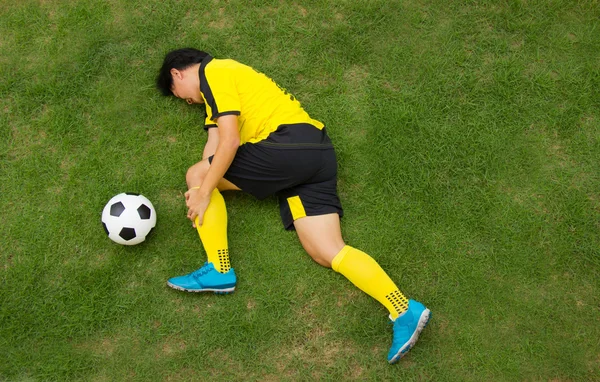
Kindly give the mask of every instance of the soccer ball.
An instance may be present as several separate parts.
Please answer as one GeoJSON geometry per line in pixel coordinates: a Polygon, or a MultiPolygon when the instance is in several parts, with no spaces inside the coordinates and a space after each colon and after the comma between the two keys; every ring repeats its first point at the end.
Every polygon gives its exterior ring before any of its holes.
{"type": "Polygon", "coordinates": [[[152,204],[147,198],[141,195],[133,193],[121,193],[111,198],[104,208],[102,214],[102,224],[109,238],[117,243],[125,245],[134,245],[143,242],[156,224],[156,213],[152,204]]]}

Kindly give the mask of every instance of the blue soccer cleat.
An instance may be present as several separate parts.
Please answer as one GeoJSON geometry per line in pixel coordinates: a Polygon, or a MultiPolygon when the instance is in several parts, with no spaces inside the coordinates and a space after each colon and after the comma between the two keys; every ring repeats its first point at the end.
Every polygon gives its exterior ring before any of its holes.
{"type": "Polygon", "coordinates": [[[167,285],[172,288],[183,291],[192,292],[212,292],[220,294],[232,293],[235,289],[236,283],[236,277],[233,267],[226,273],[219,273],[214,267],[213,263],[206,262],[201,268],[187,275],[172,278],[167,281],[167,285]]]}
{"type": "Polygon", "coordinates": [[[431,312],[422,304],[414,300],[409,300],[408,309],[393,322],[393,338],[392,345],[388,354],[388,362],[391,364],[395,363],[405,355],[415,344],[421,332],[427,324],[431,316],[431,312]]]}

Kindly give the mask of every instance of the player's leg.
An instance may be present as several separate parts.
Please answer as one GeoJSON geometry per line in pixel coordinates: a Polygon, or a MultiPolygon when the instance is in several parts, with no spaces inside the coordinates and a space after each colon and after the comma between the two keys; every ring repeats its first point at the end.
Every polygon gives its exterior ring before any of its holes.
{"type": "Polygon", "coordinates": [[[341,233],[339,216],[336,212],[330,214],[315,216],[308,216],[300,218],[294,221],[294,225],[301,243],[306,251],[314,261],[323,266],[330,268],[335,257],[345,246],[341,233]]]}
{"type": "MultiPolygon", "coordinates": [[[[189,275],[169,280],[170,286],[189,291],[201,291],[218,289],[218,291],[233,291],[235,286],[235,275],[229,267],[229,262],[227,240],[227,215],[224,201],[219,191],[215,190],[211,196],[211,200],[205,213],[202,227],[196,225],[208,257],[208,262],[199,270],[189,275]],[[210,276],[222,279],[233,273],[233,285],[222,288],[208,288],[199,280],[210,276]],[[197,287],[193,284],[202,284],[197,287]]],[[[225,175],[225,179],[221,179],[218,185],[218,190],[243,190],[259,198],[264,198],[277,192],[289,175],[288,169],[281,166],[285,158],[281,150],[272,150],[269,146],[265,147],[253,144],[244,144],[239,147],[234,158],[225,175]],[[277,160],[272,159],[277,156],[277,160]]],[[[204,180],[210,167],[211,156],[190,167],[186,175],[186,181],[189,188],[200,186],[204,180]]]]}
{"type": "MultiPolygon", "coordinates": [[[[209,291],[225,293],[234,292],[236,281],[235,273],[230,265],[227,236],[227,213],[224,200],[219,190],[240,190],[234,184],[222,178],[218,185],[218,189],[212,191],[210,203],[204,215],[204,221],[202,225],[195,225],[208,258],[204,266],[190,274],[173,278],[167,282],[170,287],[180,290],[195,292],[209,291]]],[[[210,166],[209,160],[205,159],[191,167],[186,173],[186,182],[189,188],[201,185],[210,166]]]]}
{"type": "Polygon", "coordinates": [[[331,267],[337,272],[341,273],[359,288],[380,302],[389,310],[391,318],[395,319],[407,309],[408,301],[385,272],[372,257],[361,251],[345,244],[342,238],[340,224],[340,219],[337,213],[304,217],[294,221],[294,225],[301,243],[310,256],[318,263],[327,267],[331,267]]]}
{"type": "Polygon", "coordinates": [[[391,348],[388,354],[388,361],[395,364],[415,343],[420,333],[429,320],[430,312],[420,303],[406,298],[386,273],[373,258],[361,251],[345,244],[341,236],[340,221],[337,213],[323,215],[302,217],[293,222],[303,247],[316,262],[327,267],[331,267],[337,272],[342,274],[360,289],[374,298],[387,308],[390,314],[390,318],[394,323],[394,335],[391,348]]]}
{"type": "MultiPolygon", "coordinates": [[[[227,228],[227,213],[224,199],[220,192],[226,190],[240,190],[235,185],[225,179],[221,179],[217,189],[213,190],[210,203],[205,213],[205,219],[202,225],[194,224],[198,232],[208,258],[208,262],[213,264],[214,268],[221,273],[227,273],[231,269],[228,251],[227,228]]],[[[209,160],[205,159],[191,167],[186,174],[186,181],[188,189],[201,185],[209,169],[210,165],[209,160]]]]}

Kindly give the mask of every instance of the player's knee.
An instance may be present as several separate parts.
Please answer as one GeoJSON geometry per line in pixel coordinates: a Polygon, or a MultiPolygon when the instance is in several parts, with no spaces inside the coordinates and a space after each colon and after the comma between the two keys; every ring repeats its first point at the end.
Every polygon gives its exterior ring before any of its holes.
{"type": "Polygon", "coordinates": [[[320,265],[331,269],[333,260],[339,251],[334,247],[324,249],[322,248],[318,249],[314,249],[308,252],[312,259],[320,265]]]}
{"type": "Polygon", "coordinates": [[[329,268],[331,268],[331,262],[327,257],[316,254],[310,254],[312,259],[320,265],[329,268]]]}
{"type": "Polygon", "coordinates": [[[208,170],[209,165],[206,159],[202,161],[197,163],[192,166],[187,170],[186,177],[186,181],[189,187],[199,186],[203,181],[208,170]]]}
{"type": "Polygon", "coordinates": [[[344,246],[343,242],[341,242],[341,245],[334,245],[333,243],[330,245],[323,245],[310,248],[305,248],[312,259],[320,265],[328,268],[332,267],[333,260],[340,251],[344,246]]]}

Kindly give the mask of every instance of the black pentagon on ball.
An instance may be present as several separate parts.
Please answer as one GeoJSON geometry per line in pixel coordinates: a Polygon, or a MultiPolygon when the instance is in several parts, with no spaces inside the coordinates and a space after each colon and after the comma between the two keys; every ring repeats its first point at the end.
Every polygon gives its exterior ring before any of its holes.
{"type": "Polygon", "coordinates": [[[120,231],[119,235],[121,238],[127,241],[134,239],[136,237],[136,233],[134,228],[131,228],[125,227],[120,231]]]}
{"type": "Polygon", "coordinates": [[[138,193],[128,192],[124,193],[127,195],[137,196],[141,195],[138,193]]]}
{"type": "Polygon", "coordinates": [[[103,221],[102,223],[103,227],[107,235],[109,235],[109,231],[105,223],[103,221]]]}
{"type": "Polygon", "coordinates": [[[118,217],[124,212],[125,208],[125,207],[122,202],[119,201],[119,202],[113,204],[110,208],[110,215],[113,216],[118,217]]]}
{"type": "Polygon", "coordinates": [[[137,210],[139,215],[142,220],[145,220],[150,219],[151,215],[151,209],[147,206],[144,204],[142,204],[137,210]]]}

